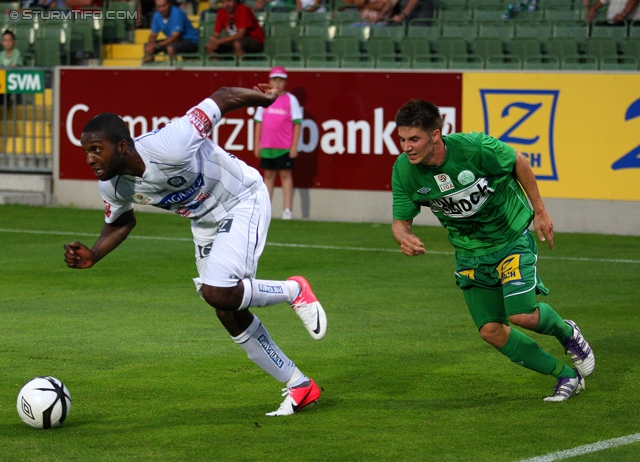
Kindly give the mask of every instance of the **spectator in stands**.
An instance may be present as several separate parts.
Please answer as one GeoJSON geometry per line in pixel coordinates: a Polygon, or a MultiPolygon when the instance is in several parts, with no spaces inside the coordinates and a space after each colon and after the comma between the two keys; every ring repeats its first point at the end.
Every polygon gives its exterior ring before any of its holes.
{"type": "Polygon", "coordinates": [[[153,55],[159,52],[164,52],[168,54],[172,60],[178,53],[194,53],[198,51],[198,45],[199,35],[183,11],[178,7],[172,6],[169,0],[155,0],[156,8],[152,21],[151,33],[148,42],[144,47],[144,51],[145,55],[144,62],[152,62],[154,59],[153,55]],[[157,42],[157,35],[161,30],[166,38],[157,42]]]}
{"type": "Polygon", "coordinates": [[[296,8],[297,0],[256,0],[253,7],[253,11],[262,11],[266,9],[270,11],[291,11],[296,8]]]}
{"type": "MultiPolygon", "coordinates": [[[[608,5],[607,14],[607,21],[616,24],[626,21],[640,21],[640,8],[639,6],[640,0],[598,0],[590,7],[585,20],[590,22],[594,20],[596,15],[596,12],[605,5],[608,5]]],[[[589,2],[588,0],[583,0],[586,8],[589,2]]]]}
{"type": "Polygon", "coordinates": [[[298,10],[308,12],[326,12],[326,8],[323,0],[296,0],[296,6],[298,10]]]}
{"type": "Polygon", "coordinates": [[[285,68],[275,66],[269,73],[269,84],[277,90],[278,96],[275,102],[267,108],[258,107],[254,117],[255,121],[255,156],[261,159],[260,166],[264,171],[264,181],[272,200],[276,175],[279,174],[283,192],[283,210],[282,219],[288,220],[292,219],[291,209],[292,205],[293,185],[292,170],[294,166],[294,160],[298,154],[297,150],[300,134],[302,118],[302,109],[297,98],[286,91],[287,75],[285,68]]]}
{"type": "Polygon", "coordinates": [[[396,23],[403,23],[419,17],[433,17],[433,0],[390,0],[387,4],[383,12],[383,16],[388,18],[389,22],[396,23]]]}
{"type": "Polygon", "coordinates": [[[0,67],[6,68],[7,67],[16,67],[22,65],[22,57],[19,49],[15,48],[16,41],[14,33],[9,30],[4,30],[2,37],[2,45],[4,49],[0,54],[0,67]]]}
{"type": "Polygon", "coordinates": [[[207,20],[211,20],[211,18],[215,18],[217,13],[219,9],[216,5],[217,5],[217,0],[210,0],[209,3],[209,7],[201,12],[200,17],[200,23],[207,22],[207,20]]]}
{"type": "Polygon", "coordinates": [[[137,16],[136,19],[136,28],[150,28],[151,26],[152,18],[155,11],[155,4],[154,0],[137,0],[136,5],[137,16]]]}
{"type": "Polygon", "coordinates": [[[239,0],[222,0],[222,8],[218,10],[214,31],[206,46],[207,53],[234,53],[236,57],[240,57],[245,53],[261,53],[264,49],[264,33],[257,19],[251,10],[239,0]],[[222,31],[226,31],[226,36],[222,36],[222,31]]]}

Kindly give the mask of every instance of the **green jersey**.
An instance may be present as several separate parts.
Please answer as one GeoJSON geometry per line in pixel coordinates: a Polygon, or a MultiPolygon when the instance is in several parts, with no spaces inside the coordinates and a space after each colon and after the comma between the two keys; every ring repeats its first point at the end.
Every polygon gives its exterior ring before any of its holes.
{"type": "Polygon", "coordinates": [[[456,133],[442,137],[446,148],[446,160],[438,167],[427,167],[420,164],[414,165],[410,163],[405,153],[401,154],[394,164],[392,178],[393,202],[393,219],[409,221],[419,214],[421,206],[429,206],[442,225],[449,231],[449,240],[460,256],[480,256],[495,252],[505,247],[519,237],[529,225],[533,217],[533,212],[524,192],[515,178],[516,151],[511,147],[483,133],[456,133]]]}

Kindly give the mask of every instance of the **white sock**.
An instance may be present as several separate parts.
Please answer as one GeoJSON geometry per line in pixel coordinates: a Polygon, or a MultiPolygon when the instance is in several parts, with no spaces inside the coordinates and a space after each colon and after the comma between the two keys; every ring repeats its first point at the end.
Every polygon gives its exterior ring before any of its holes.
{"type": "Polygon", "coordinates": [[[300,386],[308,386],[310,383],[309,379],[296,367],[291,378],[287,381],[286,386],[289,388],[294,388],[300,386]]]}
{"type": "Polygon", "coordinates": [[[266,329],[260,322],[256,315],[250,325],[243,333],[236,337],[232,337],[233,341],[241,346],[251,360],[262,369],[280,382],[285,383],[292,379],[298,369],[295,365],[280,349],[271,339],[266,329]]]}
{"type": "Polygon", "coordinates": [[[244,291],[242,302],[239,309],[245,309],[251,307],[264,307],[286,302],[290,303],[300,294],[300,285],[294,281],[275,281],[246,278],[242,280],[244,291]]]}

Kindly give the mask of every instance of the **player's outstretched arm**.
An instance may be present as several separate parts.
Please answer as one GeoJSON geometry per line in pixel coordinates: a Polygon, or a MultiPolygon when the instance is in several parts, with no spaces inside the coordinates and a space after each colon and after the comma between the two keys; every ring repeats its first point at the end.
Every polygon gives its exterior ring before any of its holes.
{"type": "Polygon", "coordinates": [[[218,105],[222,114],[237,109],[254,106],[268,107],[276,100],[278,95],[276,90],[270,84],[259,84],[252,89],[237,87],[222,87],[212,94],[210,98],[218,105]]]}
{"type": "Polygon", "coordinates": [[[541,242],[547,241],[550,249],[554,249],[553,230],[553,224],[551,219],[547,212],[538,189],[536,178],[526,158],[518,151],[515,168],[516,178],[523,188],[528,198],[531,203],[535,213],[534,220],[534,226],[541,242]]]}
{"type": "Polygon", "coordinates": [[[136,224],[136,220],[133,210],[131,210],[122,214],[117,220],[110,224],[106,223],[103,227],[101,234],[99,238],[91,249],[79,242],[72,242],[64,246],[65,252],[64,258],[68,267],[78,269],[83,269],[90,268],[124,241],[136,224]]]}
{"type": "Polygon", "coordinates": [[[412,256],[420,255],[425,253],[424,245],[419,238],[412,233],[412,221],[398,220],[394,219],[392,225],[392,232],[395,240],[401,246],[401,250],[405,255],[412,256]]]}

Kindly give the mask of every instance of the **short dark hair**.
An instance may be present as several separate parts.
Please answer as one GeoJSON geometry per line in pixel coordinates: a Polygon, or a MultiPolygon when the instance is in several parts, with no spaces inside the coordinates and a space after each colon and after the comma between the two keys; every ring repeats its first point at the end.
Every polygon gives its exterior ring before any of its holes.
{"type": "Polygon", "coordinates": [[[7,29],[5,30],[4,30],[2,35],[10,35],[14,41],[16,40],[15,35],[11,30],[7,29]]]}
{"type": "Polygon", "coordinates": [[[103,113],[96,116],[87,123],[83,129],[83,133],[100,132],[104,134],[104,138],[116,145],[124,139],[130,147],[133,143],[128,126],[118,115],[111,113],[103,113]]]}
{"type": "Polygon", "coordinates": [[[395,120],[397,127],[407,127],[420,128],[428,133],[436,129],[442,129],[443,122],[439,109],[434,103],[419,99],[413,99],[406,102],[396,113],[395,120]]]}

